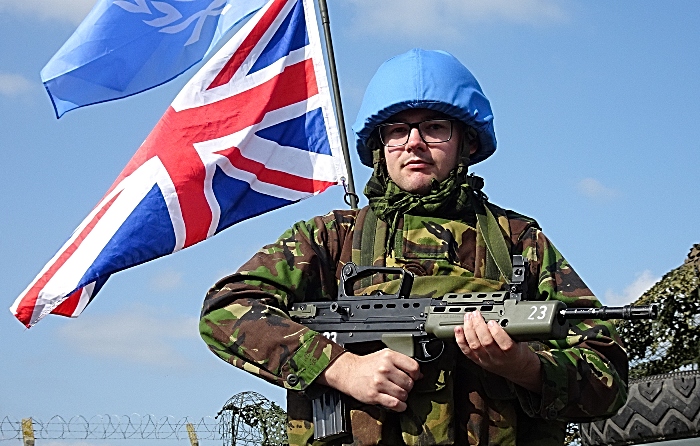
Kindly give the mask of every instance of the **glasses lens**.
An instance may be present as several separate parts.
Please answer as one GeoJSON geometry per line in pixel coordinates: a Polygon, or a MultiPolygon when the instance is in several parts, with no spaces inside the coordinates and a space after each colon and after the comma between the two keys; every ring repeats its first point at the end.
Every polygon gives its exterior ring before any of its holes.
{"type": "Polygon", "coordinates": [[[419,123],[419,128],[421,135],[426,143],[433,143],[449,141],[451,137],[452,129],[452,122],[449,120],[430,120],[419,123]]]}
{"type": "Polygon", "coordinates": [[[410,127],[408,124],[400,123],[389,124],[381,125],[379,131],[380,137],[382,144],[390,147],[393,146],[399,146],[407,143],[410,132],[410,127]]]}
{"type": "Polygon", "coordinates": [[[393,123],[383,124],[379,126],[379,134],[382,144],[388,147],[392,147],[404,145],[408,142],[410,135],[412,129],[417,127],[422,140],[426,143],[436,143],[450,141],[452,132],[452,121],[443,119],[438,119],[434,120],[428,120],[417,123],[410,124],[406,123],[393,123]]]}

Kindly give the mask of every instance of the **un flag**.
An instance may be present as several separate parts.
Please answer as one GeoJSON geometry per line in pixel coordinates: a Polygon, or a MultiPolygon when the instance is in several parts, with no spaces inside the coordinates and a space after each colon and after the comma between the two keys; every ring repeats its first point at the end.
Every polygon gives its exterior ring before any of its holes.
{"type": "Polygon", "coordinates": [[[75,108],[125,97],[147,90],[171,80],[204,58],[223,36],[237,24],[262,7],[267,2],[263,0],[100,0],[73,34],[41,71],[41,78],[52,100],[57,118],[75,108]]]}

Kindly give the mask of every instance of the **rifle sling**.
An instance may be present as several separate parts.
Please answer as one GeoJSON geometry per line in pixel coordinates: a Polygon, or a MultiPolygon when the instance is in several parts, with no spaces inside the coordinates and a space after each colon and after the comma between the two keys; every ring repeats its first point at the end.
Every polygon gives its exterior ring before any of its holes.
{"type": "MultiPolygon", "coordinates": [[[[386,237],[386,224],[380,225],[377,217],[370,206],[366,206],[358,212],[355,228],[353,235],[353,246],[352,259],[353,263],[362,266],[372,266],[377,258],[383,258],[384,254],[383,249],[386,237]],[[382,252],[377,252],[378,247],[382,247],[382,252]]],[[[372,275],[360,280],[357,285],[361,289],[372,285],[372,275]]]]}
{"type": "Polygon", "coordinates": [[[509,251],[502,233],[501,228],[486,202],[482,202],[484,213],[481,213],[479,209],[476,209],[477,227],[483,237],[487,249],[485,277],[498,279],[498,274],[493,269],[494,262],[500,274],[508,282],[512,276],[512,266],[509,251]]]}

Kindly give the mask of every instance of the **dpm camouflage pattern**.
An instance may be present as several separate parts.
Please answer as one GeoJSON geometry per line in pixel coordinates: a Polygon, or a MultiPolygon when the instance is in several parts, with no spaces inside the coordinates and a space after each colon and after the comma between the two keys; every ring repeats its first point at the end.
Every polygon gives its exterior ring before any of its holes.
{"type": "MultiPolygon", "coordinates": [[[[543,383],[541,394],[529,392],[479,368],[460,353],[455,343],[446,343],[447,349],[438,361],[420,365],[424,376],[410,392],[407,411],[398,413],[350,400],[354,445],[386,444],[393,445],[493,444],[546,445],[563,444],[565,422],[597,419],[614,413],[626,400],[627,359],[614,329],[606,322],[589,319],[572,328],[566,340],[530,344],[542,363],[543,383]]],[[[292,303],[335,299],[341,267],[360,255],[354,231],[364,224],[357,211],[335,211],[295,225],[274,243],[263,248],[234,274],[219,281],[206,295],[200,326],[201,335],[215,355],[240,368],[288,389],[289,445],[314,445],[309,398],[326,389],[313,381],[344,349],[326,338],[290,320],[285,309],[292,303]]],[[[505,281],[485,277],[488,266],[485,244],[472,217],[461,221],[405,215],[392,230],[379,220],[376,230],[374,265],[401,266],[417,275],[412,292],[413,296],[439,296],[448,292],[500,290],[505,281]]],[[[489,205],[496,216],[511,254],[522,254],[529,260],[529,300],[559,299],[571,307],[600,306],[598,301],[533,220],[489,205]]],[[[391,291],[397,282],[386,278],[375,278],[375,283],[355,294],[378,289],[391,291]]],[[[365,354],[382,347],[369,344],[356,353],[365,354]]]]}

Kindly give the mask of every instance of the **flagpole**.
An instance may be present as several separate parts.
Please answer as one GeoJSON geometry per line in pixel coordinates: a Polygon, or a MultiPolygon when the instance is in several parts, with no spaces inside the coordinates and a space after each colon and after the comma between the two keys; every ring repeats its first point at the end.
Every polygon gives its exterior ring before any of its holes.
{"type": "Polygon", "coordinates": [[[323,27],[332,85],[334,99],[336,107],[336,114],[338,122],[340,135],[341,145],[348,176],[348,182],[344,199],[349,206],[353,209],[358,209],[358,198],[355,189],[349,153],[348,144],[345,126],[336,67],[332,43],[330,28],[330,23],[326,0],[318,0],[321,19],[323,27]]]}

